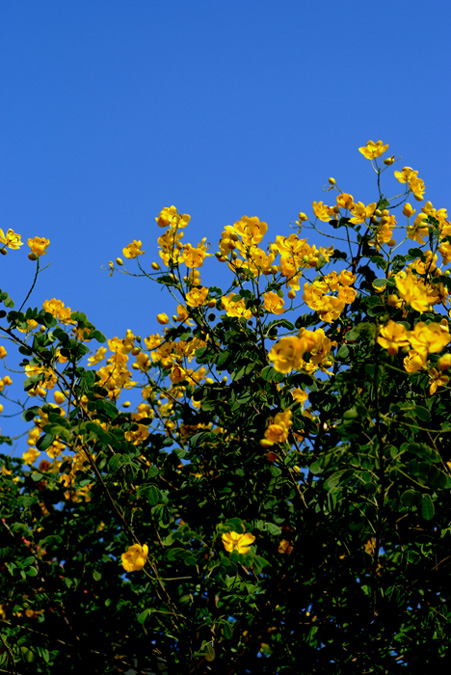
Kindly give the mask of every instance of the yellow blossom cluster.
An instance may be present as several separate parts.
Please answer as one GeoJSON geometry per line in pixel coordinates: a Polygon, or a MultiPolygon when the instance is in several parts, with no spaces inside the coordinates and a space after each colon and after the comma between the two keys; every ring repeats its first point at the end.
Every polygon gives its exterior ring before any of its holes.
{"type": "Polygon", "coordinates": [[[423,180],[418,178],[418,172],[409,167],[405,167],[400,171],[395,171],[394,173],[395,177],[399,182],[404,184],[408,184],[409,189],[413,194],[414,198],[418,201],[422,201],[424,198],[425,186],[423,180]]]}
{"type": "Polygon", "coordinates": [[[222,305],[226,312],[228,316],[236,318],[245,319],[249,319],[253,316],[251,310],[246,308],[245,300],[238,295],[232,292],[227,296],[222,297],[222,305]]]}
{"type": "MultiPolygon", "coordinates": [[[[387,350],[389,354],[393,355],[397,354],[400,348],[411,347],[404,359],[404,367],[407,372],[412,373],[420,371],[427,366],[427,358],[429,354],[439,353],[451,340],[446,320],[440,323],[432,322],[418,322],[412,330],[408,330],[404,324],[390,320],[386,325],[380,328],[377,340],[380,345],[387,350]]],[[[451,365],[451,355],[444,355],[438,362],[439,370],[431,368],[433,383],[431,394],[435,391],[438,385],[448,381],[448,377],[443,375],[438,371],[448,369],[451,365]]]]}
{"type": "Polygon", "coordinates": [[[277,372],[288,373],[294,370],[305,370],[312,373],[318,367],[324,368],[331,365],[330,356],[330,352],[333,346],[332,342],[325,334],[323,329],[312,331],[302,329],[297,336],[286,336],[281,338],[272,348],[269,354],[269,358],[277,372]],[[310,353],[310,361],[303,360],[306,353],[310,353]]]}
{"type": "Polygon", "coordinates": [[[351,287],[357,277],[350,270],[344,270],[338,274],[335,270],[310,284],[307,281],[304,286],[304,290],[303,299],[308,306],[319,314],[322,320],[329,323],[335,321],[340,315],[347,304],[351,304],[356,298],[356,291],[351,287]]]}
{"type": "MultiPolygon", "coordinates": [[[[429,284],[423,279],[415,275],[411,268],[406,271],[403,270],[396,274],[394,278],[398,294],[407,305],[420,312],[425,312],[429,310],[432,305],[446,302],[448,292],[441,284],[429,284]]],[[[421,273],[425,273],[426,269],[423,262],[419,261],[417,268],[421,273]]]]}
{"type": "Polygon", "coordinates": [[[65,307],[65,303],[60,300],[53,298],[53,299],[44,301],[43,305],[43,309],[51,314],[63,324],[73,324],[74,322],[71,318],[71,311],[70,307],[65,307]]]}
{"type": "Polygon", "coordinates": [[[275,444],[280,444],[284,442],[288,439],[289,430],[292,424],[292,413],[290,409],[287,409],[282,412],[276,414],[265,431],[264,438],[261,442],[262,447],[269,447],[275,444]]]}

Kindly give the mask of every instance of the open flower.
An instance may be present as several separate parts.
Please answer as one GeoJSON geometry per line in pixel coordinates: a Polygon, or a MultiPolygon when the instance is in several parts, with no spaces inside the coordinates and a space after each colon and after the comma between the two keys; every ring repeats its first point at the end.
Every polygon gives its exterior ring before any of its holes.
{"type": "Polygon", "coordinates": [[[225,548],[227,552],[231,553],[236,550],[240,554],[244,554],[248,552],[250,548],[250,545],[255,541],[255,536],[249,533],[240,534],[234,531],[232,531],[222,535],[222,540],[225,548]]]}
{"type": "Polygon", "coordinates": [[[141,250],[142,245],[141,241],[134,240],[134,241],[128,244],[127,247],[123,248],[123,255],[128,259],[133,259],[140,255],[144,254],[144,250],[141,250]]]}
{"type": "Polygon", "coordinates": [[[138,544],[131,545],[126,552],[121,555],[122,567],[128,572],[141,570],[146,564],[149,550],[146,544],[142,546],[138,544]]]}
{"type": "Polygon", "coordinates": [[[379,157],[387,150],[389,146],[388,144],[384,145],[382,141],[378,140],[375,144],[372,140],[369,140],[365,146],[359,148],[359,150],[364,157],[371,160],[379,157]]]}
{"type": "Polygon", "coordinates": [[[21,241],[21,235],[15,233],[12,229],[8,229],[5,236],[4,230],[0,229],[0,243],[2,243],[7,247],[13,250],[17,250],[21,246],[24,244],[21,241]]]}
{"type": "Polygon", "coordinates": [[[47,252],[46,250],[50,243],[48,239],[41,237],[36,237],[32,238],[29,238],[27,242],[30,248],[32,253],[37,257],[41,256],[47,252]]]}

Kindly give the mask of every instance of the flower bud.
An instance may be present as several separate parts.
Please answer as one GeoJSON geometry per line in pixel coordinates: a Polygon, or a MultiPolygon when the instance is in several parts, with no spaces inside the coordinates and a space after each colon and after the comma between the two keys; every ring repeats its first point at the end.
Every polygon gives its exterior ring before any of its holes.
{"type": "Polygon", "coordinates": [[[330,185],[334,185],[336,184],[336,180],[332,177],[329,177],[328,181],[330,185]]]}
{"type": "Polygon", "coordinates": [[[7,250],[6,248],[2,248],[1,250],[0,248],[0,253],[3,255],[7,255],[7,250]]]}
{"type": "Polygon", "coordinates": [[[65,395],[61,392],[57,391],[54,392],[54,397],[55,403],[59,405],[63,403],[66,399],[65,395]]]}
{"type": "Polygon", "coordinates": [[[160,265],[156,262],[152,262],[151,264],[151,268],[156,271],[160,270],[160,265]]]}
{"type": "Polygon", "coordinates": [[[387,301],[390,307],[396,307],[399,300],[398,296],[394,294],[390,294],[388,297],[387,301]]]}
{"type": "Polygon", "coordinates": [[[36,254],[35,254],[31,252],[28,255],[28,259],[32,261],[36,261],[37,259],[37,258],[36,254]]]}
{"type": "Polygon", "coordinates": [[[388,166],[389,166],[393,164],[395,160],[395,156],[394,155],[384,160],[384,164],[388,166]]]}
{"type": "Polygon", "coordinates": [[[415,214],[416,210],[408,203],[407,202],[404,206],[403,211],[403,215],[409,218],[413,216],[415,214]]]}
{"type": "Polygon", "coordinates": [[[438,359],[437,366],[440,370],[448,370],[451,366],[451,355],[450,353],[446,353],[438,359]]]}
{"type": "Polygon", "coordinates": [[[116,263],[118,266],[122,266],[123,264],[123,262],[121,258],[117,257],[116,259],[116,263]]]}
{"type": "Polygon", "coordinates": [[[157,320],[161,325],[165,325],[169,323],[169,318],[166,313],[161,313],[157,315],[157,320]]]}

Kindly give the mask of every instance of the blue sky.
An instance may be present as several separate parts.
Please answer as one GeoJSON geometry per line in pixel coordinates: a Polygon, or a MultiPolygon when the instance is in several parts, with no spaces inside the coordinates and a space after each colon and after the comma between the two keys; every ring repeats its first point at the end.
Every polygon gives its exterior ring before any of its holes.
{"type": "MultiPolygon", "coordinates": [[[[370,165],[357,151],[369,138],[390,143],[389,153],[404,156],[400,164],[416,168],[426,184],[426,198],[444,208],[449,194],[450,152],[449,30],[451,10],[447,3],[425,3],[419,0],[391,2],[314,2],[254,0],[90,1],[26,0],[1,4],[0,13],[0,179],[2,187],[0,227],[20,232],[24,240],[35,235],[48,237],[52,243],[44,261],[53,263],[41,277],[30,303],[35,306],[47,298],[58,297],[73,309],[83,311],[107,336],[123,335],[127,327],[144,336],[156,331],[155,314],[172,309],[156,285],[121,275],[110,277],[100,267],[119,255],[129,240],[143,240],[143,265],[157,259],[156,238],[161,232],[154,221],[162,207],[172,205],[193,217],[184,239],[195,244],[205,235],[215,251],[222,228],[246,214],[268,222],[270,238],[286,233],[300,210],[310,213],[312,200],[328,200],[321,188],[331,175],[358,200],[373,201],[376,192],[370,165]]],[[[0,259],[0,286],[21,302],[31,283],[34,267],[23,249],[0,259]]],[[[218,265],[212,262],[203,279],[218,282],[218,265]]]]}

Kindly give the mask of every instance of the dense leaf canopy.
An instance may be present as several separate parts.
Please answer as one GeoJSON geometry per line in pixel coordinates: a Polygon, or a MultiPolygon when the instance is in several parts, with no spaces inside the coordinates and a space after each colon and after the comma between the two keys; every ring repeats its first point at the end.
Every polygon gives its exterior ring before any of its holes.
{"type": "MultiPolygon", "coordinates": [[[[7,418],[2,429],[5,452],[0,457],[1,522],[0,557],[0,671],[15,673],[393,673],[443,669],[451,656],[451,610],[449,594],[451,519],[451,411],[447,371],[451,365],[448,301],[451,230],[446,211],[424,201],[424,183],[409,166],[388,177],[395,158],[381,159],[389,146],[371,142],[359,149],[376,176],[375,202],[365,206],[328,179],[329,205],[314,201],[312,218],[301,212],[295,228],[262,248],[268,225],[255,217],[245,217],[223,230],[215,256],[204,239],[196,246],[182,242],[191,218],[168,206],[157,217],[159,261],[144,265],[142,242],[135,240],[122,249],[129,269],[120,258],[109,263],[110,274],[125,273],[165,286],[176,314],[158,313],[161,332],[144,338],[132,333],[107,340],[84,315],[51,298],[42,308],[16,307],[7,291],[0,292],[0,355],[5,373],[0,382],[5,416],[20,404],[28,446],[21,459],[10,454],[7,418]],[[209,264],[229,266],[229,288],[203,287],[199,270],[210,256],[209,264]],[[10,397],[11,379],[23,383],[23,403],[10,397]],[[382,191],[386,180],[393,182],[401,193],[389,198],[382,191]],[[320,233],[324,246],[308,244],[308,231],[320,233]]],[[[50,242],[38,236],[28,242],[38,278],[50,242]]],[[[1,252],[21,256],[21,235],[0,230],[1,252]]]]}

